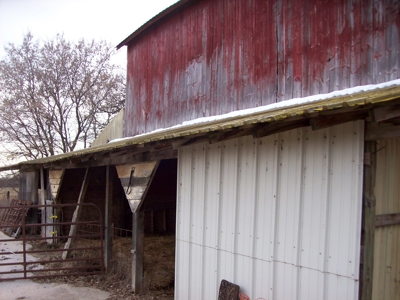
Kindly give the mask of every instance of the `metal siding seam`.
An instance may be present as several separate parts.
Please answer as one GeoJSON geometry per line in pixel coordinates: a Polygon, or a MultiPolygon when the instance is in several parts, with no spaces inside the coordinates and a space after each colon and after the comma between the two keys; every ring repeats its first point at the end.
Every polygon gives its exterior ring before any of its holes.
{"type": "Polygon", "coordinates": [[[330,185],[331,180],[332,158],[331,151],[332,139],[332,132],[331,127],[326,129],[327,133],[327,155],[326,153],[328,159],[327,163],[328,169],[327,167],[326,188],[327,186],[326,193],[326,199],[325,224],[324,244],[323,251],[323,266],[322,270],[323,274],[323,289],[322,293],[323,295],[322,299],[328,299],[327,297],[329,273],[327,271],[328,263],[327,259],[328,255],[329,227],[330,212],[331,194],[331,183],[330,185]]]}
{"type": "Polygon", "coordinates": [[[306,149],[305,140],[306,132],[307,132],[305,128],[299,128],[298,131],[300,135],[300,142],[301,144],[299,148],[300,150],[300,158],[301,156],[300,165],[300,189],[299,194],[300,196],[298,225],[297,242],[297,250],[296,265],[297,269],[296,276],[296,299],[299,299],[301,288],[301,273],[302,269],[301,262],[301,255],[303,230],[304,204],[304,187],[305,165],[304,161],[305,159],[305,153],[306,149]]]}
{"type": "Polygon", "coordinates": [[[254,189],[255,193],[254,194],[255,202],[254,200],[253,215],[253,232],[252,255],[252,283],[250,297],[255,297],[255,284],[257,276],[255,273],[256,268],[255,264],[257,263],[256,254],[256,244],[257,240],[256,233],[258,232],[257,228],[259,212],[258,207],[259,209],[259,203],[260,199],[258,186],[260,185],[260,170],[259,147],[259,141],[254,138],[255,144],[254,150],[255,152],[255,168],[254,189]]]}
{"type": "Polygon", "coordinates": [[[192,170],[194,170],[196,150],[196,146],[191,146],[190,149],[191,149],[190,156],[190,167],[191,171],[190,182],[190,193],[189,200],[189,224],[189,235],[188,244],[189,246],[187,256],[188,254],[188,259],[187,261],[189,265],[188,268],[188,275],[187,273],[188,279],[188,299],[190,298],[192,290],[191,289],[191,278],[193,265],[192,262],[192,251],[193,253],[192,244],[192,234],[193,228],[192,224],[193,220],[193,202],[192,204],[193,196],[193,191],[194,187],[193,186],[194,184],[193,179],[195,171],[192,170]]]}
{"type": "Polygon", "coordinates": [[[236,196],[236,189],[231,187],[235,184],[234,179],[236,177],[237,169],[237,139],[227,141],[222,144],[224,149],[221,180],[222,182],[222,189],[221,204],[224,209],[222,209],[221,226],[224,230],[223,233],[221,229],[220,254],[220,259],[221,263],[224,267],[224,275],[226,280],[234,281],[234,249],[235,211],[234,200],[236,196]],[[229,260],[229,263],[225,262],[229,260]]]}
{"type": "MultiPolygon", "coordinates": [[[[206,157],[206,166],[205,195],[204,222],[203,253],[204,251],[203,259],[205,271],[203,273],[203,290],[208,291],[214,290],[216,295],[218,293],[216,272],[215,267],[217,264],[216,258],[217,250],[216,246],[217,242],[216,236],[219,230],[218,225],[218,209],[219,201],[218,197],[219,193],[219,154],[220,144],[215,144],[213,145],[207,145],[206,157]],[[211,230],[215,228],[217,230],[211,230]]],[[[201,298],[205,298],[203,294],[201,298]]]]}
{"type": "Polygon", "coordinates": [[[280,177],[281,170],[280,166],[281,160],[281,134],[277,134],[276,137],[278,147],[277,152],[277,158],[276,191],[275,193],[276,197],[275,216],[274,237],[273,258],[272,263],[273,261],[273,282],[272,284],[273,288],[272,295],[272,299],[277,299],[277,271],[278,273],[277,266],[277,251],[278,238],[279,222],[280,204],[278,191],[280,191],[280,185],[281,185],[280,181],[281,175],[280,177]]]}
{"type": "Polygon", "coordinates": [[[222,225],[222,215],[223,211],[220,206],[223,206],[223,188],[222,186],[224,182],[223,176],[224,156],[224,143],[220,143],[221,147],[220,162],[220,168],[219,173],[220,171],[219,181],[220,189],[219,187],[220,192],[219,196],[218,215],[218,232],[217,249],[218,253],[217,254],[217,277],[219,282],[223,279],[221,273],[221,261],[222,261],[221,257],[222,249],[221,245],[222,237],[221,233],[222,225]]]}
{"type": "Polygon", "coordinates": [[[277,297],[286,299],[294,297],[295,290],[290,290],[286,288],[287,285],[296,286],[296,255],[297,235],[295,232],[298,224],[299,196],[299,182],[298,178],[301,173],[299,169],[299,150],[298,152],[300,130],[293,130],[281,134],[283,142],[281,150],[281,174],[280,176],[282,180],[280,185],[279,194],[280,205],[282,208],[280,215],[281,219],[278,226],[278,245],[279,257],[277,257],[278,267],[278,274],[279,280],[278,292],[283,294],[277,297]]]}
{"type": "Polygon", "coordinates": [[[273,242],[275,229],[274,228],[275,220],[273,216],[275,216],[276,190],[276,180],[278,148],[276,138],[276,134],[256,140],[258,145],[258,152],[257,165],[258,169],[257,196],[257,203],[255,220],[257,220],[256,226],[254,230],[257,235],[255,239],[257,247],[257,251],[254,256],[253,265],[255,272],[254,274],[255,290],[252,297],[265,297],[271,299],[273,291],[273,254],[274,243],[273,242]]]}
{"type": "Polygon", "coordinates": [[[219,243],[220,239],[221,223],[221,195],[222,191],[221,184],[221,177],[222,171],[221,173],[222,163],[222,143],[218,143],[218,173],[217,177],[218,183],[218,202],[216,215],[217,217],[217,228],[215,245],[216,257],[217,261],[216,262],[216,274],[215,274],[217,281],[216,279],[215,285],[216,283],[216,288],[218,288],[219,283],[222,279],[220,276],[220,269],[219,265],[220,261],[220,247],[219,243]]]}
{"type": "Polygon", "coordinates": [[[327,238],[327,230],[329,207],[330,183],[329,185],[331,157],[330,150],[331,132],[330,128],[324,129],[324,147],[323,145],[324,153],[324,166],[325,170],[324,175],[325,205],[324,223],[325,229],[324,233],[320,240],[319,249],[321,252],[318,265],[320,266],[319,271],[321,272],[319,275],[320,279],[323,283],[322,285],[322,289],[319,289],[319,299],[325,299],[326,296],[325,291],[326,291],[325,287],[325,275],[326,265],[325,267],[326,260],[327,244],[326,246],[327,238]]]}
{"type": "Polygon", "coordinates": [[[211,174],[207,171],[208,167],[207,168],[209,157],[209,153],[208,149],[209,149],[207,144],[203,144],[204,158],[203,162],[204,166],[203,175],[204,173],[203,184],[203,212],[202,210],[203,217],[202,224],[203,222],[202,231],[202,239],[201,243],[202,251],[202,262],[201,271],[202,269],[201,276],[201,282],[200,286],[201,286],[199,295],[201,299],[204,299],[203,292],[204,290],[208,290],[208,287],[204,285],[206,281],[205,276],[205,264],[206,248],[205,244],[206,224],[207,212],[206,208],[207,204],[207,199],[206,195],[208,194],[208,188],[207,179],[210,175],[211,174]]]}
{"type": "Polygon", "coordinates": [[[332,128],[335,140],[335,142],[332,146],[332,158],[333,162],[332,169],[332,182],[331,180],[332,188],[332,200],[330,208],[331,221],[329,225],[330,236],[329,237],[328,271],[330,275],[330,283],[334,285],[329,286],[330,294],[327,296],[332,298],[330,299],[340,298],[341,293],[344,286],[340,285],[341,278],[338,276],[334,277],[333,275],[337,275],[341,273],[342,269],[341,261],[339,261],[339,251],[340,253],[339,244],[344,245],[339,243],[339,239],[344,221],[344,216],[338,212],[342,211],[343,199],[343,185],[343,176],[347,175],[345,171],[345,166],[344,162],[347,146],[343,141],[344,130],[342,125],[339,125],[332,128]],[[338,177],[339,170],[342,176],[338,177]]]}
{"type": "Polygon", "coordinates": [[[280,155],[279,138],[279,134],[276,134],[273,136],[275,141],[274,150],[275,150],[273,158],[274,162],[273,164],[274,166],[273,170],[275,171],[274,181],[274,188],[273,192],[274,198],[274,213],[273,211],[274,218],[273,222],[274,226],[273,225],[274,239],[273,244],[270,251],[274,255],[271,257],[272,269],[272,275],[270,281],[269,286],[272,287],[269,292],[270,298],[275,299],[276,291],[275,284],[276,274],[276,270],[275,265],[276,255],[275,250],[276,252],[277,230],[277,226],[278,222],[277,218],[279,211],[278,193],[279,179],[280,178],[279,173],[280,168],[279,167],[280,155]]]}
{"type": "MultiPolygon", "coordinates": [[[[175,265],[176,271],[177,284],[175,288],[175,299],[189,299],[189,285],[190,263],[190,218],[189,220],[189,224],[185,224],[185,221],[181,219],[187,215],[185,209],[189,207],[189,218],[190,216],[190,199],[181,198],[185,195],[184,190],[186,186],[182,181],[186,179],[191,180],[192,166],[192,147],[191,146],[180,149],[178,163],[180,175],[180,180],[182,184],[178,191],[180,191],[179,196],[178,208],[179,206],[177,221],[180,220],[180,224],[177,224],[177,253],[175,265]],[[187,237],[187,241],[183,240],[182,229],[189,230],[187,237]],[[181,251],[182,248],[187,248],[188,251],[181,251]]],[[[189,189],[189,196],[191,192],[189,189]]]]}
{"type": "Polygon", "coordinates": [[[235,179],[237,175],[238,138],[228,141],[223,143],[224,154],[223,155],[222,176],[221,175],[222,183],[222,201],[221,205],[223,206],[221,222],[223,220],[222,226],[225,230],[221,236],[223,237],[220,242],[222,244],[220,253],[221,263],[224,267],[224,275],[226,280],[235,281],[235,264],[234,259],[235,237],[235,219],[236,211],[235,200],[236,196],[235,179]],[[224,265],[223,261],[226,261],[224,265]]]}
{"type": "MultiPolygon", "coordinates": [[[[242,232],[246,239],[249,239],[249,243],[244,243],[250,247],[247,253],[244,253],[245,257],[248,257],[249,263],[244,265],[248,267],[248,273],[251,276],[245,276],[243,283],[247,278],[246,287],[243,287],[243,291],[249,294],[250,298],[254,293],[254,269],[253,263],[255,259],[254,250],[255,252],[255,239],[256,213],[255,206],[256,208],[256,198],[258,171],[257,155],[257,151],[256,140],[251,136],[244,138],[246,141],[248,168],[247,166],[246,178],[250,178],[252,180],[246,181],[246,194],[248,197],[242,199],[244,206],[249,209],[246,211],[244,224],[248,224],[247,231],[242,232]],[[247,212],[249,216],[246,216],[247,212]]],[[[244,270],[246,274],[247,270],[244,270]]]]}
{"type": "Polygon", "coordinates": [[[240,186],[239,185],[239,180],[241,153],[241,140],[237,138],[236,149],[236,161],[233,165],[237,166],[236,167],[236,173],[234,187],[235,185],[235,196],[233,200],[234,200],[234,218],[235,222],[233,236],[233,247],[232,252],[233,256],[232,263],[233,263],[232,272],[234,275],[234,282],[237,282],[238,278],[237,269],[237,244],[238,240],[237,236],[238,230],[238,198],[240,186]]]}
{"type": "MultiPolygon", "coordinates": [[[[355,205],[355,210],[356,218],[353,225],[356,228],[360,228],[356,232],[355,240],[359,242],[355,244],[355,249],[353,249],[354,256],[353,259],[353,279],[359,281],[360,249],[361,241],[361,237],[362,209],[363,170],[364,139],[364,121],[361,120],[354,122],[354,131],[357,136],[357,140],[355,152],[356,157],[354,158],[356,170],[357,169],[354,173],[357,174],[356,180],[357,184],[353,186],[356,190],[354,191],[355,205]]],[[[354,291],[355,292],[354,299],[359,296],[357,287],[354,291]]]]}
{"type": "Polygon", "coordinates": [[[196,144],[196,154],[194,160],[194,176],[192,176],[192,189],[193,193],[191,199],[191,220],[193,221],[192,228],[191,240],[190,240],[192,252],[190,253],[195,256],[191,258],[191,266],[195,267],[195,269],[191,271],[191,296],[197,296],[202,294],[203,287],[202,276],[204,269],[203,261],[204,233],[204,198],[205,176],[206,143],[196,144]]]}

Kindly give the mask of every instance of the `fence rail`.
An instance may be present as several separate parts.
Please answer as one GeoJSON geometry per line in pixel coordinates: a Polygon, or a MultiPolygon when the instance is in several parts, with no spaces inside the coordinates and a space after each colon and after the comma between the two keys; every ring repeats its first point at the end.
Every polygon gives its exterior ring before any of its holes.
{"type": "Polygon", "coordinates": [[[2,218],[0,224],[0,281],[33,278],[40,278],[60,276],[68,276],[92,274],[99,274],[104,272],[104,224],[100,209],[92,203],[74,204],[30,205],[26,203],[22,204],[16,201],[10,206],[0,208],[0,214],[2,218]],[[65,209],[75,209],[80,205],[80,209],[91,209],[91,220],[79,220],[75,222],[63,221],[59,214],[65,209]],[[77,226],[78,230],[72,235],[61,234],[60,227],[77,226]],[[28,212],[33,215],[37,212],[41,212],[41,223],[30,222],[38,218],[27,219],[28,212]],[[70,239],[74,241],[68,249],[64,249],[64,241],[70,239]],[[62,259],[62,255],[65,251],[69,251],[66,259],[62,259]],[[38,231],[41,235],[33,234],[38,231]]]}

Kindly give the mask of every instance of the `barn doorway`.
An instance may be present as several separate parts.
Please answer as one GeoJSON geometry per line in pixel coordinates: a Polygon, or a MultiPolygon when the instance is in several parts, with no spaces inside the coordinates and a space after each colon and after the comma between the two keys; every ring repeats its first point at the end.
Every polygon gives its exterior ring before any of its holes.
{"type": "Polygon", "coordinates": [[[177,178],[177,159],[161,160],[145,196],[141,209],[144,213],[144,270],[143,283],[144,291],[150,291],[155,292],[160,291],[173,294],[175,271],[175,242],[176,220],[177,178]]]}

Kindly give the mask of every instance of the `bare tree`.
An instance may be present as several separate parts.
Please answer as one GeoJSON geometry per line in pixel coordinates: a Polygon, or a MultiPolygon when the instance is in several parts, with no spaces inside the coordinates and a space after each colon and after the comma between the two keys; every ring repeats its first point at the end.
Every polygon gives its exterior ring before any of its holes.
{"type": "Polygon", "coordinates": [[[110,61],[115,50],[104,41],[98,42],[81,40],[76,43],[72,43],[64,39],[63,35],[57,35],[54,39],[43,42],[34,41],[32,34],[28,33],[24,38],[22,45],[9,44],[5,49],[6,57],[0,61],[0,131],[2,142],[13,143],[13,154],[28,159],[40,158],[71,151],[89,146],[99,132],[124,105],[125,93],[124,77],[110,61]]]}

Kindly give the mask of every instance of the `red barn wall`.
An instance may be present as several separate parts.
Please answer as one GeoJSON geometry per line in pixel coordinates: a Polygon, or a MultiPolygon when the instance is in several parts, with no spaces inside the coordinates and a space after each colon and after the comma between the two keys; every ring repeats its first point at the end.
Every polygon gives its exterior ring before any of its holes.
{"type": "Polygon", "coordinates": [[[124,128],[124,136],[130,136],[182,123],[187,120],[221,114],[240,109],[255,107],[294,98],[329,92],[354,86],[379,83],[399,78],[400,26],[399,1],[382,0],[378,1],[366,0],[312,0],[308,1],[272,0],[205,0],[189,2],[149,27],[128,44],[128,68],[127,95],[124,128]]]}

